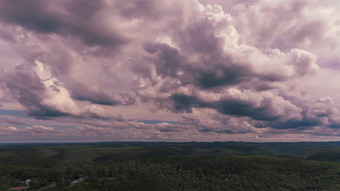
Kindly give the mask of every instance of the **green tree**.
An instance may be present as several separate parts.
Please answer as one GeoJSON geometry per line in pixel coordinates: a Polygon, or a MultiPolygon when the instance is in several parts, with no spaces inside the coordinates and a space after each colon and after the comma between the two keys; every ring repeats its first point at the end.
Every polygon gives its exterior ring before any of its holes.
{"type": "Polygon", "coordinates": [[[10,188],[13,183],[15,179],[14,177],[8,176],[1,176],[0,179],[0,190],[6,190],[10,188]]]}

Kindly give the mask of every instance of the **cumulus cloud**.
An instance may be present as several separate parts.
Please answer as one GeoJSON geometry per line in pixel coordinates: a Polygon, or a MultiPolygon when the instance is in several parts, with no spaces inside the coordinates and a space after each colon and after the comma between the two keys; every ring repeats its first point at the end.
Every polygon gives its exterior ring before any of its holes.
{"type": "Polygon", "coordinates": [[[275,84],[316,72],[318,68],[315,56],[307,51],[296,49],[292,49],[286,53],[277,49],[265,50],[240,42],[238,33],[232,24],[230,15],[224,13],[222,7],[217,5],[211,6],[196,5],[196,13],[201,17],[190,17],[191,22],[180,31],[181,37],[174,34],[168,34],[175,47],[162,43],[148,44],[144,47],[145,51],[151,55],[147,57],[147,65],[149,64],[149,75],[142,74],[137,93],[146,100],[152,100],[162,108],[167,107],[174,112],[191,112],[193,108],[211,108],[225,115],[238,116],[244,116],[261,121],[267,121],[280,120],[281,122],[291,120],[300,120],[302,116],[302,109],[277,94],[275,90],[275,84]]]}
{"type": "Polygon", "coordinates": [[[97,87],[92,87],[86,84],[82,84],[78,83],[76,86],[72,88],[72,90],[71,94],[74,99],[82,101],[88,101],[95,104],[108,105],[112,106],[119,105],[132,105],[136,103],[135,97],[129,94],[117,92],[112,94],[110,94],[104,91],[100,90],[99,91],[97,87]]]}
{"type": "Polygon", "coordinates": [[[94,2],[90,1],[83,2],[75,1],[70,2],[64,1],[60,2],[46,1],[43,2],[35,0],[24,2],[18,1],[4,1],[1,5],[1,18],[6,22],[16,24],[38,33],[46,34],[50,33],[54,33],[67,36],[77,37],[84,43],[88,45],[117,46],[127,41],[122,34],[118,34],[118,32],[114,26],[110,26],[100,20],[107,15],[99,11],[106,5],[105,1],[94,2]]]}
{"type": "Polygon", "coordinates": [[[61,82],[51,76],[50,70],[46,69],[44,65],[40,61],[36,60],[35,65],[24,64],[17,66],[14,74],[9,74],[6,78],[6,82],[8,87],[11,91],[26,108],[28,113],[32,115],[45,116],[60,116],[68,114],[72,114],[76,115],[79,111],[76,105],[70,97],[69,93],[63,86],[61,82]]]}
{"type": "MultiPolygon", "coordinates": [[[[293,88],[299,80],[313,75],[320,70],[319,55],[316,46],[318,42],[324,46],[329,45],[331,36],[328,32],[332,24],[323,22],[327,15],[334,10],[323,6],[318,12],[325,12],[319,19],[311,14],[311,10],[319,3],[299,0],[270,2],[252,1],[229,1],[220,5],[203,1],[166,1],[160,2],[155,0],[122,2],[114,0],[106,1],[42,1],[32,0],[25,2],[15,0],[0,2],[0,38],[13,45],[22,62],[10,64],[4,63],[0,72],[0,99],[15,100],[22,105],[28,114],[37,118],[61,119],[72,118],[94,120],[105,119],[114,121],[103,129],[95,124],[87,124],[77,128],[77,133],[86,132],[83,136],[92,136],[94,132],[120,133],[107,127],[143,129],[144,133],[150,131],[150,137],[162,138],[162,132],[169,140],[178,132],[196,129],[197,136],[201,133],[241,134],[271,132],[267,129],[299,129],[303,131],[317,127],[337,128],[340,123],[339,113],[335,102],[330,98],[316,98],[311,95],[302,95],[300,91],[293,88]],[[146,106],[152,109],[144,112],[155,115],[151,112],[163,111],[176,114],[183,117],[177,124],[150,125],[123,118],[118,108],[114,114],[111,109],[122,107],[132,112],[146,106]],[[203,116],[207,116],[207,121],[202,120],[203,116]]],[[[27,131],[48,131],[37,126],[31,129],[26,128],[27,131]]],[[[326,56],[322,52],[321,59],[326,56]]],[[[142,132],[138,130],[134,136],[142,132]]]]}
{"type": "Polygon", "coordinates": [[[13,132],[17,131],[17,128],[12,126],[9,126],[5,127],[0,127],[0,135],[7,135],[13,132]]]}

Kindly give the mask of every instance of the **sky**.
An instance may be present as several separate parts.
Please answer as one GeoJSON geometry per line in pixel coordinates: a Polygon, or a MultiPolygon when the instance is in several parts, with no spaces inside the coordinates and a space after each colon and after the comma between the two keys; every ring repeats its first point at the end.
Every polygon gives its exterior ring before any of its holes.
{"type": "Polygon", "coordinates": [[[340,20],[337,16],[340,10],[339,0],[161,0],[96,0],[1,0],[0,5],[0,143],[21,142],[153,141],[244,141],[257,142],[340,141],[340,20]]]}

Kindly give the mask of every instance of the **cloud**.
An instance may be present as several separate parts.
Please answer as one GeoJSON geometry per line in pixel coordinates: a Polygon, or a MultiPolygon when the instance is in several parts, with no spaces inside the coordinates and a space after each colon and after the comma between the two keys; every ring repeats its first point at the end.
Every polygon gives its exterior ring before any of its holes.
{"type": "MultiPolygon", "coordinates": [[[[0,100],[18,102],[30,116],[52,120],[87,119],[95,122],[80,125],[76,132],[95,137],[95,131],[117,134],[121,133],[107,128],[126,129],[144,128],[145,136],[171,139],[187,128],[198,137],[202,134],[245,134],[269,132],[275,130],[298,129],[302,131],[320,127],[337,128],[340,121],[338,107],[331,98],[317,98],[292,87],[305,86],[298,81],[309,78],[322,69],[324,63],[320,63],[318,42],[322,48],[331,45],[330,34],[331,22],[324,22],[333,8],[322,7],[316,11],[321,14],[320,19],[310,13],[319,3],[297,0],[272,2],[250,1],[227,1],[220,5],[197,1],[165,1],[161,3],[155,0],[122,2],[118,1],[41,1],[32,0],[25,2],[15,0],[0,2],[0,38],[13,46],[21,61],[17,62],[12,60],[2,65],[0,81],[0,100]],[[131,113],[145,109],[150,108],[145,113],[154,119],[158,111],[185,118],[180,124],[147,125],[122,117],[123,110],[131,113]],[[114,120],[113,124],[104,124],[97,122],[101,119],[114,120]],[[208,122],[202,121],[204,114],[208,116],[208,122]]],[[[136,130],[132,137],[142,137],[142,130],[136,130]]],[[[121,132],[128,139],[130,131],[121,132]]],[[[325,60],[326,54],[322,51],[321,60],[325,60]]],[[[39,128],[25,129],[31,131],[39,128]]]]}
{"type": "Polygon", "coordinates": [[[123,34],[119,34],[117,30],[113,27],[109,27],[103,22],[98,22],[107,16],[99,11],[105,6],[107,6],[104,1],[99,1],[95,3],[90,1],[83,2],[71,1],[73,2],[61,1],[57,3],[52,1],[46,1],[42,2],[34,0],[27,2],[16,1],[5,1],[1,3],[1,18],[6,22],[18,25],[33,31],[44,34],[54,33],[80,39],[84,44],[92,46],[98,45],[103,46],[119,46],[127,41],[123,34]]]}
{"type": "Polygon", "coordinates": [[[79,83],[74,87],[73,87],[71,91],[72,98],[82,101],[88,101],[95,104],[108,105],[112,106],[119,105],[132,105],[136,103],[135,97],[129,94],[119,93],[120,92],[112,94],[114,95],[105,92],[102,90],[98,90],[98,88],[89,86],[85,84],[80,84],[79,83]]]}
{"type": "Polygon", "coordinates": [[[79,113],[78,109],[75,103],[70,98],[69,92],[63,87],[62,83],[56,79],[51,77],[51,74],[49,70],[44,68],[45,67],[40,61],[36,60],[35,62],[36,66],[29,64],[25,65],[25,64],[20,65],[15,69],[15,73],[7,76],[6,81],[7,86],[11,91],[25,107],[30,115],[43,116],[61,116],[69,114],[75,114],[79,113]]]}
{"type": "Polygon", "coordinates": [[[252,4],[248,3],[238,4],[234,10],[234,16],[237,17],[236,21],[237,29],[243,34],[244,40],[250,41],[259,46],[268,48],[269,47],[273,48],[288,49],[295,47],[302,48],[304,44],[316,42],[324,34],[325,24],[320,18],[313,17],[310,9],[312,9],[316,1],[292,0],[291,1],[261,2],[259,1],[252,4]]]}
{"type": "Polygon", "coordinates": [[[246,1],[230,8],[234,19],[234,23],[237,30],[241,35],[242,40],[263,48],[277,48],[281,50],[288,50],[292,48],[296,48],[308,50],[318,55],[319,64],[325,66],[332,63],[333,59],[337,58],[338,44],[340,39],[338,34],[340,30],[338,23],[340,19],[334,16],[339,10],[339,3],[333,0],[328,0],[326,4],[318,1],[293,0],[287,1],[264,2],[258,1],[246,1]]]}
{"type": "Polygon", "coordinates": [[[12,126],[5,127],[1,127],[0,125],[0,135],[7,135],[13,132],[17,131],[17,128],[12,126]]]}
{"type": "Polygon", "coordinates": [[[45,132],[54,131],[54,128],[50,127],[40,126],[34,126],[32,127],[25,127],[25,131],[29,131],[34,134],[44,134],[45,132]]]}
{"type": "Polygon", "coordinates": [[[162,43],[147,44],[143,49],[148,53],[146,65],[151,65],[147,76],[143,71],[137,93],[146,100],[154,101],[161,108],[165,107],[176,112],[192,112],[192,108],[211,108],[225,115],[238,116],[245,116],[255,120],[264,121],[280,120],[282,122],[290,120],[302,120],[302,109],[277,94],[275,84],[282,83],[288,80],[315,73],[318,69],[315,56],[311,53],[298,49],[292,49],[285,53],[278,49],[264,50],[239,41],[239,35],[231,22],[230,15],[223,12],[222,7],[217,5],[211,6],[196,5],[196,12],[200,17],[190,17],[191,22],[179,32],[181,36],[174,34],[168,34],[174,46],[162,43]]]}

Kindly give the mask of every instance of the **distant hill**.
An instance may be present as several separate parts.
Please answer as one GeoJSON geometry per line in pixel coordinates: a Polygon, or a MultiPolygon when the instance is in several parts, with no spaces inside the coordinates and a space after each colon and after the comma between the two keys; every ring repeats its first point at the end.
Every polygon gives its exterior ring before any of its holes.
{"type": "Polygon", "coordinates": [[[233,142],[185,142],[181,143],[173,142],[105,142],[101,143],[58,143],[40,144],[36,143],[32,144],[4,144],[0,145],[0,158],[2,153],[11,153],[36,155],[48,157],[48,156],[60,159],[83,161],[116,161],[133,160],[139,158],[148,158],[169,156],[194,154],[217,155],[225,156],[242,155],[253,155],[276,156],[291,158],[300,158],[312,160],[335,161],[339,161],[338,156],[340,152],[340,142],[305,142],[287,143],[283,142],[267,143],[233,142]]]}

